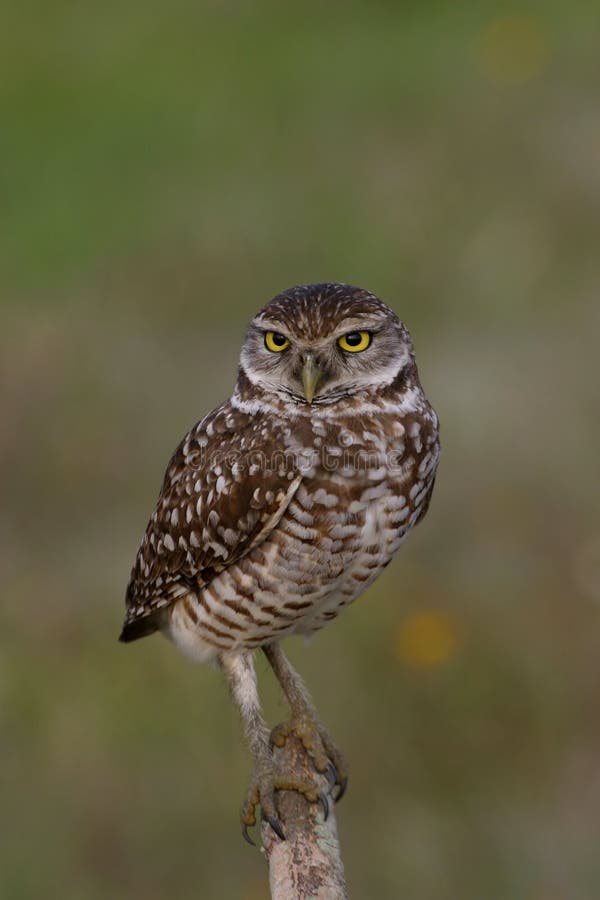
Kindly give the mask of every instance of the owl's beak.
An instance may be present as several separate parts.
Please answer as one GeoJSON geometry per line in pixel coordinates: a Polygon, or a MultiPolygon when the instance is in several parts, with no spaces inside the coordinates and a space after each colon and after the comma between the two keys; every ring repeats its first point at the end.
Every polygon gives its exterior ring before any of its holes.
{"type": "Polygon", "coordinates": [[[324,370],[315,357],[311,352],[304,353],[304,361],[302,371],[302,381],[304,394],[308,403],[311,403],[323,378],[324,370]]]}

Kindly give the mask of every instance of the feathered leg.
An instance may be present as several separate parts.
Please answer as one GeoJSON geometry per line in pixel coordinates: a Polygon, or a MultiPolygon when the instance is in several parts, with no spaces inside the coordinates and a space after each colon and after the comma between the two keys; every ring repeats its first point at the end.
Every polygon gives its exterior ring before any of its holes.
{"type": "Polygon", "coordinates": [[[283,747],[289,734],[295,735],[300,740],[311,757],[318,772],[329,773],[332,786],[338,785],[338,792],[335,798],[336,802],[342,797],[347,787],[348,777],[347,765],[342,754],[320,721],[312,700],[303,679],[294,669],[278,644],[274,643],[262,648],[289,703],[292,715],[290,721],[276,726],[271,733],[270,740],[272,745],[283,747]]]}
{"type": "Polygon", "coordinates": [[[278,769],[272,755],[268,729],[262,714],[252,653],[248,652],[223,653],[218,661],[228,681],[233,699],[239,710],[247,743],[254,759],[254,772],[240,815],[243,836],[249,843],[253,843],[248,833],[248,828],[256,825],[256,807],[260,804],[262,815],[281,839],[285,839],[276,806],[275,795],[276,790],[294,790],[300,792],[311,802],[321,801],[325,811],[327,807],[326,800],[320,796],[319,789],[312,783],[303,781],[278,769]]]}

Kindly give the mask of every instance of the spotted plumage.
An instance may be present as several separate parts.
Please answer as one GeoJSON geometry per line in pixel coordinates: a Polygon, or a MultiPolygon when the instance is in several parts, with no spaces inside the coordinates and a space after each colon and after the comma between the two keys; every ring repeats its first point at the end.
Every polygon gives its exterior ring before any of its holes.
{"type": "Polygon", "coordinates": [[[232,397],[200,421],[185,437],[169,462],[159,499],[140,546],[126,594],[127,614],[121,638],[126,642],[160,629],[185,652],[199,661],[217,657],[234,686],[236,661],[258,647],[268,647],[287,635],[317,631],[364,591],[387,564],[429,505],[439,454],[437,417],[420,387],[411,336],[389,307],[369,292],[341,284],[320,284],[289,289],[266,305],[254,318],[243,346],[237,383],[232,397]]]}

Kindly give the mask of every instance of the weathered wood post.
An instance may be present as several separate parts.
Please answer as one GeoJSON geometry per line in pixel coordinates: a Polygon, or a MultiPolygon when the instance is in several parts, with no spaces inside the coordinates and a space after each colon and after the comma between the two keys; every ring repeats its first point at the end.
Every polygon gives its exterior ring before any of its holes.
{"type": "MultiPolygon", "coordinates": [[[[265,821],[262,825],[262,841],[269,868],[270,889],[273,900],[343,900],[347,897],[345,877],[337,831],[333,800],[330,796],[329,811],[326,821],[321,804],[311,804],[301,794],[291,791],[282,791],[277,795],[281,823],[286,837],[286,841],[281,841],[265,821]]],[[[314,768],[302,744],[295,737],[289,737],[283,748],[274,747],[275,756],[285,767],[285,771],[294,773],[300,780],[312,780],[316,777],[322,778],[323,793],[327,795],[329,787],[325,776],[315,776],[314,768]]]]}

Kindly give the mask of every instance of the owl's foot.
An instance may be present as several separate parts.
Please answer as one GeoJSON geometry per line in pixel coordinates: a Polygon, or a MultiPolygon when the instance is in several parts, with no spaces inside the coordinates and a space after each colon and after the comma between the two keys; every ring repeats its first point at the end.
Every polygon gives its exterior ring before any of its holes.
{"type": "Polygon", "coordinates": [[[258,761],[240,813],[242,835],[247,842],[255,845],[247,830],[256,824],[256,808],[260,805],[262,819],[267,821],[281,840],[285,840],[285,836],[276,807],[275,792],[281,790],[295,791],[302,794],[310,803],[320,803],[325,821],[329,814],[329,803],[327,798],[315,784],[279,770],[269,753],[258,761]]]}
{"type": "Polygon", "coordinates": [[[318,720],[307,711],[295,715],[287,722],[275,726],[270,735],[270,742],[272,746],[283,747],[289,736],[294,736],[300,741],[311,758],[317,772],[327,775],[332,791],[337,785],[338,791],[334,798],[336,803],[340,800],[346,791],[348,780],[348,771],[345,759],[333,740],[318,720]]]}

